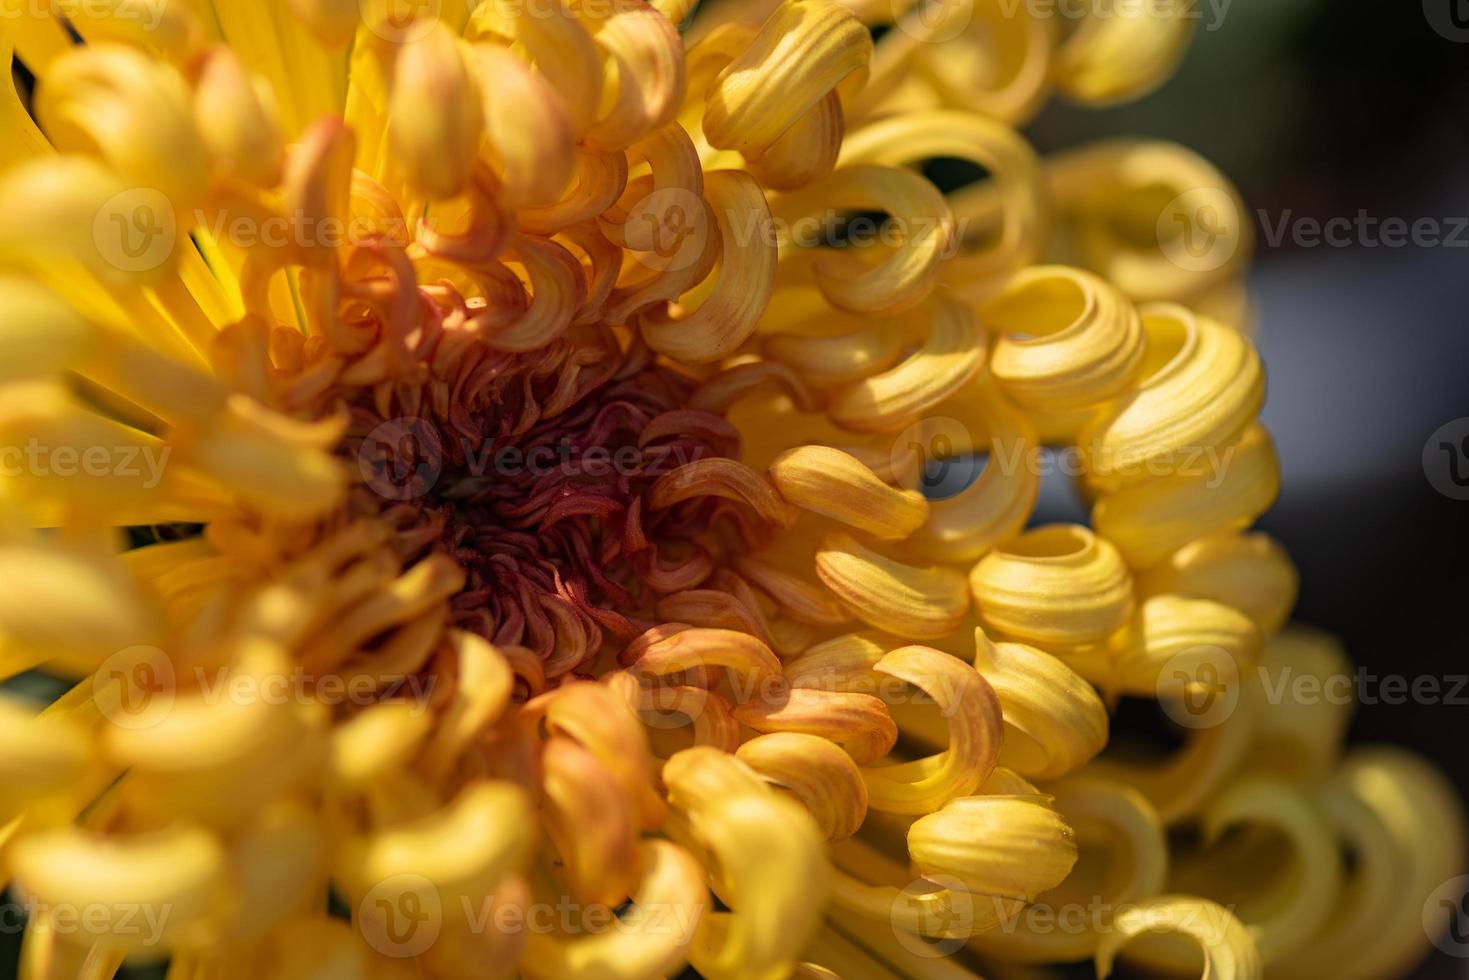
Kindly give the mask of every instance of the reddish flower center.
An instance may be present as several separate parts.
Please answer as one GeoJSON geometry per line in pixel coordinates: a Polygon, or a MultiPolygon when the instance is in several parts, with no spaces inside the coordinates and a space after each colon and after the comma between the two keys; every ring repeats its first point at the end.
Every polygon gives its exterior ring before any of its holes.
{"type": "Polygon", "coordinates": [[[597,655],[605,631],[627,641],[657,623],[651,617],[655,595],[696,587],[715,570],[706,532],[723,515],[737,536],[752,532],[725,501],[701,496],[655,512],[644,500],[656,479],[698,459],[739,456],[739,434],[722,416],[686,407],[695,382],[656,361],[640,343],[624,352],[610,332],[598,331],[594,343],[562,341],[528,355],[498,352],[476,345],[454,369],[451,380],[365,389],[355,401],[344,451],[354,457],[363,480],[352,495],[354,512],[381,515],[398,531],[400,548],[409,559],[437,548],[453,556],[466,571],[466,586],[450,605],[455,626],[479,633],[498,645],[523,645],[539,655],[548,679],[572,670],[597,655]]]}

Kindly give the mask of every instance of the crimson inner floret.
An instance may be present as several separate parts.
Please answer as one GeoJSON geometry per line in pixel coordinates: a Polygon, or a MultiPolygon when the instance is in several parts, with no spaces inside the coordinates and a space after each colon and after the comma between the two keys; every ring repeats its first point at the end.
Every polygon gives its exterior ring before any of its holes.
{"type": "Polygon", "coordinates": [[[710,457],[739,458],[740,435],[722,416],[686,407],[697,382],[662,365],[638,342],[625,349],[604,330],[597,345],[563,340],[529,355],[479,350],[454,370],[457,386],[439,412],[438,381],[363,390],[351,402],[351,421],[342,450],[356,461],[361,480],[351,496],[353,514],[381,515],[397,530],[399,547],[410,561],[436,549],[454,557],[466,571],[465,588],[450,602],[453,622],[500,645],[522,645],[539,654],[548,679],[574,669],[596,655],[606,632],[624,641],[657,624],[651,616],[655,595],[697,587],[716,567],[706,533],[720,517],[727,517],[724,538],[732,542],[752,531],[726,501],[700,496],[655,512],[644,500],[655,480],[685,464],[710,457]]]}

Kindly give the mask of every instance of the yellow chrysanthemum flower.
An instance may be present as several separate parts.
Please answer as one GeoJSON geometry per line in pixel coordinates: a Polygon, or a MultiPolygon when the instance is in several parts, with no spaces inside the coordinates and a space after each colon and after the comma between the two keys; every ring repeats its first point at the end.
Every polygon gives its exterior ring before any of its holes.
{"type": "Polygon", "coordinates": [[[26,913],[22,978],[109,978],[129,964],[167,962],[168,978],[600,978],[973,977],[978,969],[1122,958],[1159,973],[1217,978],[1392,976],[1426,944],[1415,903],[1462,865],[1455,798],[1420,762],[1386,749],[1342,753],[1339,706],[1269,703],[1252,668],[1265,663],[1326,680],[1344,663],[1329,639],[1287,630],[1296,572],[1274,541],[1246,531],[1279,487],[1274,444],[1257,420],[1266,387],[1239,275],[1250,245],[1233,188],[1207,164],[1175,145],[1117,141],[1042,162],[1016,131],[1053,93],[1093,106],[1139,97],[1172,73],[1192,29],[1180,3],[1101,7],[1068,33],[1028,4],[739,0],[695,12],[690,0],[4,0],[0,45],[15,83],[0,90],[0,679],[45,673],[72,685],[44,709],[14,691],[0,698],[0,875],[26,913]],[[1109,705],[1122,694],[1156,699],[1189,738],[1164,759],[1107,751],[1109,705]],[[1093,524],[1030,527],[1045,446],[1072,452],[1093,524]],[[937,157],[975,163],[989,178],[946,195],[915,167],[937,157]],[[1169,215],[1199,200],[1221,203],[1205,249],[1169,215]],[[945,497],[928,477],[980,453],[988,467],[945,497]]]}

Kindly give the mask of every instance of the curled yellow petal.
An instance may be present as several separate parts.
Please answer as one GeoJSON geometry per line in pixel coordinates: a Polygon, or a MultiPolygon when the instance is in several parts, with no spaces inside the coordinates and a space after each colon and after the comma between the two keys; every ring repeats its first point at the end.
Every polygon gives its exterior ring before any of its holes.
{"type": "Polygon", "coordinates": [[[98,154],[135,188],[153,188],[180,207],[194,206],[204,198],[209,174],[205,144],[195,123],[191,94],[182,75],[173,67],[126,46],[105,44],[75,46],[52,62],[36,95],[36,115],[51,141],[59,150],[98,154]]]}
{"type": "Polygon", "coordinates": [[[970,573],[969,582],[980,618],[988,628],[1013,637],[1042,644],[1077,646],[1103,639],[1126,622],[1134,608],[1131,576],[1113,544],[1079,525],[1052,525],[1035,529],[992,551],[970,573]]]}
{"type": "Polygon", "coordinates": [[[1116,139],[1058,154],[1047,159],[1047,176],[1052,202],[1065,223],[1073,227],[1082,265],[1102,275],[1136,302],[1198,303],[1210,290],[1228,287],[1248,261],[1252,243],[1252,221],[1235,187],[1212,165],[1190,150],[1171,142],[1116,139]]]}
{"type": "Polygon", "coordinates": [[[663,769],[671,806],[686,817],[692,838],[711,853],[717,867],[713,888],[733,913],[704,917],[690,959],[701,975],[716,979],[779,980],[789,974],[819,921],[820,903],[811,896],[824,894],[830,872],[818,826],[800,805],[769,790],[754,772],[733,757],[713,749],[699,748],[680,752],[663,769]]]}
{"type": "Polygon", "coordinates": [[[622,660],[632,674],[657,678],[705,667],[724,667],[734,672],[747,692],[759,692],[764,686],[778,682],[781,674],[780,662],[765,644],[753,636],[736,630],[699,628],[670,629],[666,627],[649,632],[629,646],[622,655],[622,660]]]}
{"type": "Polygon", "coordinates": [[[840,840],[852,836],[860,827],[867,813],[868,795],[861,773],[851,756],[827,739],[801,732],[779,732],[757,736],[740,746],[735,755],[774,785],[790,793],[809,811],[828,840],[840,840]]]}
{"type": "Polygon", "coordinates": [[[1194,600],[1162,594],[1144,600],[1117,656],[1115,683],[1125,693],[1154,697],[1164,692],[1178,693],[1193,685],[1210,683],[1235,684],[1258,659],[1261,642],[1259,631],[1250,619],[1234,608],[1208,600],[1194,600]]]}
{"type": "Polygon", "coordinates": [[[478,149],[478,126],[467,115],[474,106],[484,106],[483,130],[510,206],[548,205],[558,200],[572,172],[574,138],[561,101],[552,86],[509,51],[494,44],[482,43],[469,46],[468,68],[478,87],[479,97],[453,109],[461,117],[447,137],[455,139],[439,152],[463,153],[468,145],[478,149]]]}
{"type": "Polygon", "coordinates": [[[1206,463],[1193,463],[1187,469],[1103,495],[1093,507],[1092,522],[1098,533],[1112,542],[1133,568],[1147,570],[1190,542],[1213,533],[1246,527],[1271,506],[1280,491],[1279,463],[1272,438],[1261,425],[1251,425],[1237,442],[1224,447],[1206,463]]]}
{"type": "Polygon", "coordinates": [[[1465,853],[1461,829],[1464,818],[1462,805],[1442,775],[1404,750],[1385,746],[1366,746],[1352,750],[1317,798],[1352,858],[1346,882],[1325,928],[1306,947],[1271,964],[1272,974],[1303,979],[1324,973],[1357,980],[1410,972],[1428,951],[1428,941],[1441,940],[1460,904],[1465,853]]]}
{"type": "MultiPolygon", "coordinates": [[[[575,12],[602,52],[605,67],[614,67],[619,77],[637,81],[617,85],[611,105],[583,137],[583,143],[597,152],[624,149],[672,120],[684,95],[686,78],[682,44],[676,26],[649,5],[618,3],[601,7],[580,5],[575,12]]],[[[608,90],[604,86],[600,109],[608,103],[608,90]]]]}
{"type": "Polygon", "coordinates": [[[875,666],[894,646],[877,633],[850,633],[815,644],[785,664],[785,676],[793,687],[809,687],[823,690],[879,693],[881,680],[874,670],[875,666]]]}
{"type": "Polygon", "coordinates": [[[903,427],[971,383],[985,363],[986,345],[977,320],[969,309],[953,300],[940,296],[927,306],[911,315],[927,329],[922,345],[898,365],[886,371],[862,379],[834,392],[827,411],[831,419],[842,427],[860,431],[884,431],[903,427]]]}
{"type": "MultiPolygon", "coordinates": [[[[970,221],[964,237],[973,237],[980,247],[958,251],[944,272],[944,282],[967,294],[977,289],[981,295],[1002,285],[1004,278],[1031,263],[1042,253],[1049,229],[1050,202],[1040,161],[1025,139],[1004,123],[975,111],[903,111],[855,131],[844,143],[839,166],[869,163],[896,166],[939,157],[959,158],[976,164],[992,174],[992,192],[997,202],[993,222],[970,221]]],[[[935,50],[934,57],[947,60],[942,48],[935,50]]]]}
{"type": "Polygon", "coordinates": [[[654,785],[654,765],[645,731],[628,698],[601,684],[586,682],[572,682],[550,691],[526,707],[524,720],[533,720],[539,710],[544,710],[546,731],[550,735],[563,735],[572,738],[597,755],[602,767],[616,778],[624,791],[624,798],[635,804],[637,825],[645,829],[656,828],[664,818],[665,806],[654,785]]]}
{"type": "Polygon", "coordinates": [[[718,229],[719,266],[713,286],[695,310],[677,313],[655,310],[640,321],[642,335],[652,349],[686,363],[701,364],[716,361],[734,352],[750,337],[770,298],[777,258],[775,238],[769,207],[758,184],[746,174],[734,171],[717,171],[706,174],[705,193],[718,229]]]}
{"type": "Polygon", "coordinates": [[[529,976],[574,980],[602,980],[606,979],[674,975],[686,960],[687,949],[708,910],[708,897],[701,867],[685,849],[667,841],[647,840],[640,847],[642,878],[634,892],[631,909],[616,920],[617,927],[591,936],[564,937],[532,928],[526,938],[526,957],[521,965],[529,976]]]}
{"type": "Polygon", "coordinates": [[[871,695],[798,688],[747,701],[733,708],[733,717],[743,725],[762,733],[795,732],[821,736],[839,745],[860,765],[870,764],[890,752],[897,738],[897,730],[881,699],[871,695]]]}
{"type": "Polygon", "coordinates": [[[848,534],[837,532],[824,537],[816,557],[816,570],[822,581],[853,613],[871,625],[901,638],[928,639],[946,636],[956,628],[969,608],[969,594],[962,574],[939,566],[917,567],[894,561],[859,544],[848,534]]]}
{"type": "Polygon", "coordinates": [[[922,176],[903,170],[872,165],[846,167],[803,189],[777,198],[772,208],[775,218],[790,232],[782,243],[782,260],[791,266],[808,261],[817,286],[833,306],[852,313],[890,315],[915,307],[931,292],[946,262],[953,256],[957,232],[953,215],[940,192],[922,176]],[[812,226],[835,212],[850,210],[881,211],[889,218],[874,234],[859,226],[850,233],[847,249],[812,250],[812,226]]]}
{"type": "Polygon", "coordinates": [[[1261,715],[1248,765],[1254,771],[1269,773],[1314,785],[1324,782],[1339,762],[1347,726],[1353,713],[1355,680],[1352,665],[1340,643],[1332,636],[1307,627],[1295,625],[1266,640],[1257,669],[1272,707],[1261,715]]]}
{"type": "Polygon", "coordinates": [[[455,655],[456,676],[452,699],[437,720],[427,756],[430,769],[437,773],[446,772],[458,758],[461,752],[496,719],[509,703],[515,680],[511,667],[499,650],[477,635],[455,629],[447,637],[455,655]]]}
{"type": "Polygon", "coordinates": [[[770,476],[783,497],[793,504],[834,519],[885,540],[896,540],[907,537],[927,519],[928,505],[921,495],[913,491],[895,489],[882,482],[871,470],[849,454],[831,447],[810,445],[787,451],[776,458],[769,468],[770,476]]]}
{"type": "Polygon", "coordinates": [[[1169,865],[1169,843],[1157,813],[1142,795],[1120,783],[1079,775],[1053,785],[1055,807],[1075,830],[1079,848],[1078,860],[1067,880],[1041,897],[1036,904],[1002,922],[1002,927],[975,936],[968,945],[977,952],[1009,961],[1055,963],[1082,960],[1093,955],[1118,912],[1163,890],[1169,865]]]}
{"type": "Polygon", "coordinates": [[[864,67],[871,56],[872,40],[865,26],[840,5],[827,0],[781,3],[743,52],[729,64],[714,82],[703,118],[704,134],[713,146],[747,151],[767,148],[850,73],[864,67]]]}
{"type": "Polygon", "coordinates": [[[816,626],[840,625],[849,621],[850,617],[844,608],[819,584],[802,575],[786,570],[771,562],[758,558],[741,556],[735,560],[736,570],[753,584],[774,599],[785,613],[798,622],[816,626]]]}
{"type": "Polygon", "coordinates": [[[222,45],[208,49],[191,68],[194,97],[193,108],[196,125],[217,171],[234,176],[256,186],[272,186],[278,178],[283,158],[283,138],[269,91],[259,80],[250,75],[237,55],[228,47],[222,45]]]}
{"type": "Polygon", "coordinates": [[[1077,438],[1086,458],[1089,482],[1102,490],[1168,475],[1189,475],[1208,471],[1209,453],[1235,442],[1259,412],[1264,399],[1265,380],[1260,360],[1250,341],[1240,333],[1177,306],[1158,305],[1140,310],[1148,346],[1136,386],[1082,428],[1077,438]]]}
{"type": "MultiPolygon", "coordinates": [[[[1305,793],[1289,784],[1274,778],[1245,777],[1228,786],[1202,813],[1202,826],[1206,847],[1200,853],[1177,855],[1170,889],[1210,896],[1227,905],[1251,935],[1263,963],[1268,969],[1276,960],[1307,945],[1332,916],[1332,903],[1341,890],[1343,867],[1337,844],[1325,814],[1305,793]],[[1247,843],[1225,839],[1226,830],[1244,826],[1256,830],[1256,840],[1247,843]],[[1239,873],[1241,868],[1257,869],[1252,873],[1239,873]]],[[[1163,951],[1138,950],[1139,958],[1185,970],[1190,964],[1163,951]]]]}
{"type": "Polygon", "coordinates": [[[1059,884],[1070,871],[1078,856],[1074,833],[1062,816],[1045,802],[1046,798],[999,796],[970,796],[952,800],[938,811],[919,818],[909,829],[907,837],[913,864],[920,873],[933,879],[950,878],[959,881],[972,894],[1029,901],[1059,884]]]}
{"type": "Polygon", "coordinates": [[[360,789],[403,768],[416,754],[435,720],[424,706],[402,702],[374,705],[336,728],[332,733],[331,770],[334,780],[346,789],[360,789]]]}
{"type": "MultiPolygon", "coordinates": [[[[397,880],[414,888],[435,889],[444,903],[457,907],[462,895],[472,900],[492,890],[506,874],[519,868],[529,853],[534,824],[523,790],[505,782],[480,781],[471,783],[442,808],[422,818],[344,840],[335,861],[338,874],[358,899],[375,887],[397,880]]],[[[363,911],[386,912],[381,906],[367,904],[363,911]]],[[[385,922],[376,927],[384,930],[392,924],[385,922]]]]}
{"type": "Polygon", "coordinates": [[[472,6],[465,30],[466,39],[472,41],[494,38],[508,46],[520,44],[548,83],[555,87],[576,135],[582,135],[593,123],[600,105],[603,77],[599,51],[587,30],[564,3],[550,3],[536,7],[505,3],[480,3],[472,6]]]}
{"type": "Polygon", "coordinates": [[[1204,976],[1221,980],[1259,980],[1263,975],[1260,957],[1246,930],[1228,910],[1204,899],[1166,895],[1156,897],[1124,910],[1114,920],[1113,931],[1105,935],[1094,956],[1098,975],[1103,978],[1110,976],[1118,951],[1140,936],[1155,933],[1184,936],[1193,940],[1201,950],[1204,976]]]}
{"type": "Polygon", "coordinates": [[[684,464],[672,472],[659,477],[648,497],[648,505],[654,509],[666,508],[693,497],[716,496],[749,505],[761,517],[786,528],[795,523],[796,509],[785,501],[765,477],[738,461],[720,458],[707,458],[684,464]]]}
{"type": "Polygon", "coordinates": [[[907,646],[888,653],[872,667],[877,672],[902,680],[928,695],[948,727],[947,747],[938,755],[899,764],[862,770],[872,809],[905,814],[931,813],[952,799],[973,794],[993,770],[999,757],[1003,733],[1000,703],[993,688],[976,670],[956,657],[925,647],[907,646]]]}
{"type": "Polygon", "coordinates": [[[1058,266],[1038,266],[1019,273],[1000,294],[981,308],[980,317],[985,327],[996,334],[989,369],[1003,391],[1020,404],[1061,411],[1096,404],[1122,392],[1142,363],[1144,347],[1141,320],[1129,300],[1104,280],[1081,270],[1058,266]]]}
{"type": "Polygon", "coordinates": [[[1279,632],[1294,608],[1299,586],[1298,572],[1281,545],[1267,534],[1222,532],[1202,538],[1187,545],[1137,577],[1139,592],[1144,596],[1170,593],[1192,598],[1209,599],[1234,607],[1252,618],[1266,637],[1279,632]]]}
{"type": "Polygon", "coordinates": [[[1117,6],[1104,11],[1094,8],[1056,52],[1052,75],[1057,87],[1069,97],[1085,104],[1108,105],[1138,98],[1165,82],[1183,57],[1197,20],[1186,1],[1117,6]]]}
{"type": "Polygon", "coordinates": [[[83,932],[67,934],[72,941],[104,941],[126,947],[148,944],[166,949],[180,943],[208,943],[222,924],[232,898],[226,854],[219,838],[196,825],[181,821],[166,829],[132,835],[104,835],[73,827],[37,832],[12,843],[7,860],[21,891],[49,909],[101,910],[85,920],[83,932]],[[139,924],[144,915],[158,927],[156,936],[139,924]]]}
{"type": "Polygon", "coordinates": [[[1094,689],[1060,659],[1020,643],[992,643],[981,630],[976,630],[975,668],[993,687],[1003,711],[1005,734],[1000,762],[1026,777],[1041,780],[1052,780],[1080,768],[1105,747],[1109,726],[1105,705],[1094,689]]]}
{"type": "Polygon", "coordinates": [[[845,130],[841,102],[836,91],[828,93],[762,152],[748,162],[750,170],[766,188],[785,191],[797,189],[829,174],[835,167],[845,130]]]}
{"type": "Polygon", "coordinates": [[[616,779],[601,764],[594,754],[569,738],[551,738],[541,754],[542,784],[545,792],[546,830],[574,893],[583,901],[615,907],[632,891],[637,878],[637,832],[626,796],[616,779]]]}
{"type": "Polygon", "coordinates": [[[1162,757],[1106,752],[1092,761],[1085,770],[1087,775],[1117,781],[1133,787],[1151,803],[1166,826],[1174,824],[1196,813],[1235,774],[1248,753],[1258,719],[1265,709],[1265,696],[1256,677],[1249,673],[1241,683],[1229,685],[1225,690],[1238,692],[1238,698],[1218,697],[1217,686],[1207,685],[1204,710],[1195,714],[1191,708],[1169,712],[1172,720],[1190,727],[1184,747],[1162,757]]]}
{"type": "MultiPolygon", "coordinates": [[[[890,367],[901,355],[904,345],[904,333],[900,319],[858,319],[850,321],[851,332],[834,335],[807,335],[795,332],[773,334],[765,341],[764,350],[768,356],[793,368],[812,386],[827,387],[856,381],[890,367]]],[[[840,317],[835,311],[822,310],[823,322],[830,322],[828,317],[840,317]]]]}
{"type": "Polygon", "coordinates": [[[961,464],[965,453],[989,452],[989,461],[975,480],[954,495],[931,501],[928,521],[908,540],[917,553],[940,561],[971,562],[1002,541],[1014,537],[1028,521],[1039,492],[1041,468],[1033,463],[1040,447],[1034,427],[984,377],[972,389],[939,407],[917,430],[916,449],[924,465],[947,467],[961,464]]]}
{"type": "Polygon", "coordinates": [[[466,60],[463,47],[446,26],[441,23],[403,45],[398,51],[388,109],[390,135],[395,159],[409,185],[432,198],[449,198],[465,189],[479,152],[484,126],[479,93],[466,60]]]}

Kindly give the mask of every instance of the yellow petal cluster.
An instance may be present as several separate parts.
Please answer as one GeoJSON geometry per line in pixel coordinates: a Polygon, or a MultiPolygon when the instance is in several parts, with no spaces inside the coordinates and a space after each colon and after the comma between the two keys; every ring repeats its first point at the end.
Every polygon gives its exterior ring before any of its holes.
{"type": "Polygon", "coordinates": [[[1332,692],[1352,668],[1330,637],[1288,625],[1299,581],[1281,545],[1250,528],[1281,488],[1243,275],[1251,234],[1236,190],[1184,147],[1121,139],[1040,158],[1019,131],[1055,95],[1093,107],[1150,93],[1181,61],[1195,22],[1184,3],[1100,4],[1064,31],[1043,4],[859,0],[586,0],[414,4],[388,0],[60,0],[5,6],[0,122],[0,881],[27,911],[18,976],[99,980],[163,962],[169,980],[579,978],[979,977],[1066,963],[1225,979],[1400,976],[1426,948],[1420,904],[1463,868],[1462,812],[1440,776],[1406,752],[1343,746],[1350,700],[1281,697],[1282,676],[1332,692]],[[1036,501],[1052,457],[1071,458],[1089,524],[1034,524],[1036,501]],[[1183,734],[1180,747],[1108,745],[1121,697],[1149,702],[1183,734]],[[938,158],[974,164],[984,179],[940,190],[922,169],[938,158]],[[1188,214],[1204,205],[1221,220],[1201,260],[1188,214]],[[552,462],[529,475],[493,453],[509,447],[552,462]],[[637,463],[592,472],[592,452],[637,463]]]}

